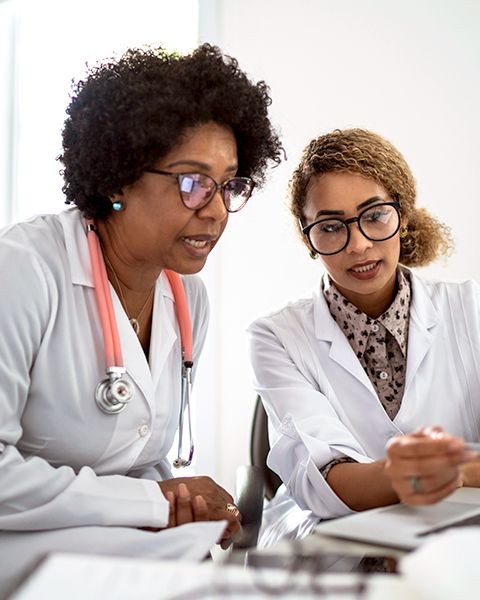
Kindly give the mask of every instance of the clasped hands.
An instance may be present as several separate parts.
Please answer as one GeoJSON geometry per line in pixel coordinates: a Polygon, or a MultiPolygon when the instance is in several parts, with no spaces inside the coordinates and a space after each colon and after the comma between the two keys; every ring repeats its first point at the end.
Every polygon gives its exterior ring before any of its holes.
{"type": "Polygon", "coordinates": [[[241,529],[241,515],[234,503],[232,496],[208,476],[196,476],[194,477],[180,477],[158,482],[160,489],[168,501],[170,507],[168,528],[196,521],[207,521],[224,520],[228,521],[228,525],[218,543],[224,548],[228,546],[241,529]]]}
{"type": "Polygon", "coordinates": [[[426,505],[435,503],[449,496],[454,490],[463,485],[475,487],[480,487],[480,458],[478,454],[467,449],[463,439],[451,435],[439,427],[420,428],[416,433],[394,437],[387,447],[387,457],[385,463],[385,473],[390,480],[393,489],[402,503],[413,505],[426,505]]]}

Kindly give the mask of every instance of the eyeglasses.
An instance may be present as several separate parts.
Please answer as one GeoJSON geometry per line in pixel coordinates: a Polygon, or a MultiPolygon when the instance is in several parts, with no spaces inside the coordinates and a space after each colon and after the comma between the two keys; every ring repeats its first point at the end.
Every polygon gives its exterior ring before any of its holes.
{"type": "Polygon", "coordinates": [[[330,218],[322,219],[304,227],[300,222],[301,231],[306,236],[312,248],[321,255],[332,255],[340,252],[347,247],[350,237],[350,224],[356,222],[362,234],[371,241],[385,241],[394,236],[400,228],[400,202],[387,202],[367,207],[358,216],[348,219],[330,218]]]}
{"type": "Polygon", "coordinates": [[[198,210],[207,205],[212,199],[217,191],[220,191],[226,208],[227,212],[232,213],[237,212],[243,208],[251,195],[255,185],[254,181],[248,177],[233,177],[220,184],[208,175],[199,173],[173,173],[155,169],[146,169],[146,172],[158,174],[173,177],[177,180],[182,201],[186,208],[193,210],[198,210]]]}

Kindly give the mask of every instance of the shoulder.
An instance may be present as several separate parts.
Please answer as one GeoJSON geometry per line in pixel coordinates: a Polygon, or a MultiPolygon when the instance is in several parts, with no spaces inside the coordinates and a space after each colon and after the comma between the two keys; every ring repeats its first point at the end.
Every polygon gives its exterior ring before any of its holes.
{"type": "Polygon", "coordinates": [[[289,331],[294,330],[298,327],[302,328],[307,324],[312,324],[313,320],[313,316],[316,304],[323,301],[323,296],[316,290],[308,292],[300,297],[289,301],[283,305],[272,310],[254,320],[247,329],[254,335],[255,331],[267,329],[279,331],[284,329],[289,331]]]}
{"type": "Polygon", "coordinates": [[[413,294],[426,294],[434,305],[439,308],[447,304],[461,304],[477,308],[480,300],[480,287],[476,281],[470,279],[461,281],[427,280],[412,274],[411,278],[413,294]]]}
{"type": "Polygon", "coordinates": [[[65,251],[60,251],[64,240],[61,226],[55,214],[35,218],[28,221],[12,225],[0,231],[0,271],[2,275],[2,285],[1,304],[9,314],[11,319],[28,318],[26,322],[31,323],[30,316],[48,315],[57,302],[60,294],[61,279],[64,277],[65,251]]]}
{"type": "Polygon", "coordinates": [[[63,261],[61,257],[65,257],[65,244],[63,232],[58,215],[41,215],[26,221],[14,224],[6,227],[0,231],[0,259],[2,266],[2,273],[4,277],[10,272],[20,272],[25,279],[33,272],[43,273],[43,277],[48,277],[55,268],[56,263],[63,269],[63,261]]]}
{"type": "Polygon", "coordinates": [[[65,247],[65,241],[59,215],[52,214],[38,216],[26,221],[7,226],[0,231],[0,255],[4,258],[12,254],[18,262],[26,258],[35,258],[40,262],[48,264],[58,259],[65,247]]]}

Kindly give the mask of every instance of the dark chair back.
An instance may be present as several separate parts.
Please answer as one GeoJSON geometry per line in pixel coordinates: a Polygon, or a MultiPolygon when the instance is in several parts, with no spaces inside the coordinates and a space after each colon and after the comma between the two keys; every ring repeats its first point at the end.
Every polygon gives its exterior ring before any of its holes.
{"type": "Polygon", "coordinates": [[[268,424],[267,415],[263,406],[260,396],[257,395],[251,432],[250,449],[250,458],[252,466],[259,467],[263,475],[265,490],[265,497],[269,500],[274,496],[278,488],[282,482],[278,475],[267,466],[266,461],[270,448],[268,436],[268,424]]]}
{"type": "Polygon", "coordinates": [[[264,499],[271,499],[282,482],[278,476],[265,465],[269,449],[267,417],[259,395],[257,395],[251,432],[250,445],[250,454],[251,464],[238,467],[237,471],[235,496],[237,505],[242,515],[242,531],[233,544],[233,550],[252,548],[256,546],[262,519],[264,499]]]}

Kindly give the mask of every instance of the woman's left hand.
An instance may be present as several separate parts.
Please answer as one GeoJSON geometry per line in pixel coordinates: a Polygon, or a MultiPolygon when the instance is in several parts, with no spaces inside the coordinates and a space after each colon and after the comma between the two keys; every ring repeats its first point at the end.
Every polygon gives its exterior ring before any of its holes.
{"type": "Polygon", "coordinates": [[[385,474],[390,478],[391,484],[402,503],[413,505],[426,505],[435,503],[447,497],[456,489],[462,485],[461,472],[462,466],[476,458],[476,454],[465,449],[464,442],[461,438],[451,436],[439,427],[421,429],[415,433],[394,438],[387,447],[387,457],[385,465],[385,474]]]}
{"type": "Polygon", "coordinates": [[[201,520],[227,520],[228,524],[219,543],[222,542],[222,547],[226,545],[241,529],[241,514],[234,504],[234,500],[228,492],[209,477],[205,476],[195,476],[191,477],[184,477],[174,478],[157,483],[165,496],[169,492],[173,495],[176,505],[180,507],[183,515],[186,507],[182,504],[188,505],[195,496],[201,496],[206,503],[207,511],[205,517],[201,520]]]}

